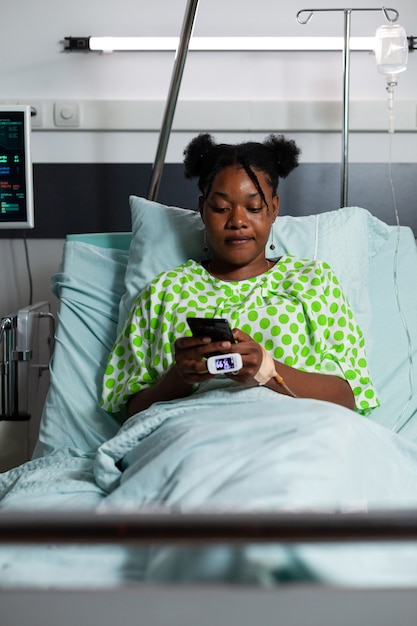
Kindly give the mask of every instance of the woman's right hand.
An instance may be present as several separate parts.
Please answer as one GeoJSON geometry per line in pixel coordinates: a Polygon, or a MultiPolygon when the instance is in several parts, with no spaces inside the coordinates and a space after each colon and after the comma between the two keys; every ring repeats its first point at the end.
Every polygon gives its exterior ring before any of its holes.
{"type": "Polygon", "coordinates": [[[201,338],[193,337],[180,337],[174,343],[174,363],[156,383],[132,396],[128,403],[127,411],[129,416],[144,410],[156,401],[168,401],[178,398],[187,396],[191,393],[193,385],[199,384],[213,377],[208,371],[205,358],[214,353],[225,353],[230,351],[231,345],[230,341],[212,342],[209,337],[201,338]]]}
{"type": "Polygon", "coordinates": [[[207,371],[206,358],[214,353],[218,354],[230,352],[232,344],[228,341],[220,341],[212,342],[209,337],[192,337],[180,337],[174,343],[174,355],[175,365],[182,379],[186,382],[193,385],[201,383],[214,377],[207,371]]]}

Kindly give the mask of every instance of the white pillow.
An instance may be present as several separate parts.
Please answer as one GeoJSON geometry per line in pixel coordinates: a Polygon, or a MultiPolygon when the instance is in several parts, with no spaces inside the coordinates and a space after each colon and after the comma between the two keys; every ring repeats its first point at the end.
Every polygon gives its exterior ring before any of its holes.
{"type": "MultiPolygon", "coordinates": [[[[278,217],[273,227],[275,251],[265,250],[269,258],[289,253],[301,258],[317,259],[328,262],[338,279],[367,340],[369,351],[371,314],[368,285],[369,258],[375,255],[389,234],[389,228],[362,207],[349,207],[321,214],[297,217],[287,216],[278,217]]],[[[207,253],[203,253],[203,225],[198,212],[164,205],[131,195],[130,202],[132,222],[132,238],[125,278],[125,292],[120,302],[119,315],[119,331],[122,326],[137,294],[160,272],[170,269],[191,258],[201,261],[207,253]]]]}

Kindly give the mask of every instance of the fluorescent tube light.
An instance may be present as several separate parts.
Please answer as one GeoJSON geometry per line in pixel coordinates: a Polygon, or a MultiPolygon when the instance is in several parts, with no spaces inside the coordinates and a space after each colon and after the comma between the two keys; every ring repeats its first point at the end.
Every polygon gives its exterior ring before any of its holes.
{"type": "MultiPolygon", "coordinates": [[[[339,51],[344,49],[344,37],[194,37],[190,39],[189,51],[339,51]]],[[[179,43],[179,37],[65,37],[67,50],[112,52],[117,51],[175,51],[179,43]]],[[[375,51],[375,37],[350,37],[350,49],[358,51],[375,51]]]]}

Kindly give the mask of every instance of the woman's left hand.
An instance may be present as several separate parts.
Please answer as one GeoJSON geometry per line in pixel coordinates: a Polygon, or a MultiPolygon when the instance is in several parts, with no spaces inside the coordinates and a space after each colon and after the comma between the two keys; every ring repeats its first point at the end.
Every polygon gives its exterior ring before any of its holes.
{"type": "Polygon", "coordinates": [[[233,344],[230,350],[233,353],[238,353],[242,356],[243,367],[236,373],[227,374],[227,376],[234,379],[235,381],[247,386],[254,386],[258,384],[254,379],[255,374],[257,373],[261,365],[263,357],[263,353],[262,348],[251,336],[237,328],[235,328],[232,332],[237,343],[233,344]]]}

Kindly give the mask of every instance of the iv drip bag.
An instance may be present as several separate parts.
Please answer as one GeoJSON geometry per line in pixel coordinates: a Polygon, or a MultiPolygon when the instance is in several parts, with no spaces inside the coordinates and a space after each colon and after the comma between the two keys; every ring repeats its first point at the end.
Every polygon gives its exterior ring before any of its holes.
{"type": "Polygon", "coordinates": [[[398,24],[386,24],[377,29],[375,37],[375,49],[377,68],[380,73],[386,76],[392,77],[406,70],[408,58],[408,42],[406,33],[404,28],[398,24]]]}

